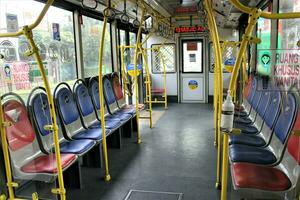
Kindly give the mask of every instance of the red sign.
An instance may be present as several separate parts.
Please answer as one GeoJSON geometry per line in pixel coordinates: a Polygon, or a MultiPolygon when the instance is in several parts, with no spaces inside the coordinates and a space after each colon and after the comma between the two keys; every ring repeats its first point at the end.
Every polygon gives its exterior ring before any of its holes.
{"type": "Polygon", "coordinates": [[[187,51],[197,51],[198,50],[197,46],[197,42],[188,42],[187,45],[187,51]]]}
{"type": "Polygon", "coordinates": [[[178,6],[177,8],[176,6],[175,13],[177,14],[181,14],[192,13],[196,13],[198,9],[197,6],[178,6]]]}
{"type": "Polygon", "coordinates": [[[207,28],[202,26],[193,26],[189,27],[176,27],[175,29],[175,33],[183,33],[198,32],[203,32],[207,30],[207,28]]]}

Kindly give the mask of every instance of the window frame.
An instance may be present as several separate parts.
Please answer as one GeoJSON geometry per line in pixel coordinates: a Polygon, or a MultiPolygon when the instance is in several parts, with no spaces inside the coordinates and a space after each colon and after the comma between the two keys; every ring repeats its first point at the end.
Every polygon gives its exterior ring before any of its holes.
{"type": "Polygon", "coordinates": [[[182,60],[181,67],[181,73],[186,74],[204,74],[204,62],[203,64],[204,60],[204,40],[202,39],[183,39],[185,40],[181,40],[181,62],[182,60]],[[201,57],[201,72],[194,72],[196,71],[190,72],[185,72],[184,69],[184,51],[183,46],[185,42],[191,42],[193,41],[200,41],[202,45],[200,46],[202,46],[201,53],[202,54],[201,57]]]}

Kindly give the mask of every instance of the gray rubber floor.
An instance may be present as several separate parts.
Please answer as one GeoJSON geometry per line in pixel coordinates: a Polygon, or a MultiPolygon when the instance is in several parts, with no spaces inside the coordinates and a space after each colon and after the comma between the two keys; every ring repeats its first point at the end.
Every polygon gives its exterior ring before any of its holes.
{"type": "MultiPolygon", "coordinates": [[[[128,139],[123,139],[123,145],[122,149],[109,149],[109,155],[110,173],[112,177],[111,182],[107,183],[103,181],[103,169],[95,168],[82,168],[82,174],[84,187],[82,190],[76,189],[68,190],[68,199],[77,200],[123,200],[130,190],[142,190],[181,193],[183,193],[183,200],[214,200],[219,199],[219,191],[215,189],[216,161],[216,150],[213,144],[213,115],[212,106],[207,104],[170,104],[168,110],[164,112],[163,108],[155,108],[156,111],[155,116],[159,119],[152,130],[148,127],[147,121],[143,122],[141,126],[143,144],[136,145],[134,138],[128,139]]],[[[228,199],[239,199],[242,195],[232,190],[232,186],[229,177],[229,190],[228,199]]]]}

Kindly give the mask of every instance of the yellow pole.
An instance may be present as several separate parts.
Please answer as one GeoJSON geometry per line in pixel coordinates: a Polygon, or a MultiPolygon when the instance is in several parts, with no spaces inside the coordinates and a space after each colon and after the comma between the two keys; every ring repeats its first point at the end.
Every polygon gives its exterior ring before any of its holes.
{"type": "Polygon", "coordinates": [[[207,12],[209,24],[210,26],[210,33],[213,40],[214,49],[215,53],[215,71],[218,75],[216,80],[218,88],[214,88],[218,90],[217,118],[217,134],[218,140],[217,167],[216,188],[220,188],[220,179],[221,175],[220,171],[221,165],[220,166],[221,154],[221,145],[220,147],[221,139],[220,127],[221,119],[221,111],[223,99],[223,86],[222,67],[221,62],[222,64],[222,58],[221,49],[219,41],[219,37],[215,20],[211,3],[209,0],[205,0],[205,8],[207,12]]]}
{"type": "MultiPolygon", "coordinates": [[[[33,39],[32,29],[38,26],[52,4],[54,0],[48,0],[42,11],[35,22],[28,26],[24,26],[22,29],[15,33],[6,33],[0,34],[0,37],[13,37],[17,36],[24,35],[27,39],[31,48],[26,54],[27,56],[34,55],[41,73],[43,81],[46,91],[49,105],[50,109],[50,113],[52,121],[52,125],[48,125],[48,128],[52,130],[54,135],[54,143],[55,155],[57,164],[58,180],[59,188],[52,189],[52,193],[60,195],[61,200],[66,200],[66,191],[64,187],[64,183],[63,178],[61,161],[58,134],[58,127],[56,123],[56,117],[54,104],[50,88],[45,72],[41,58],[37,47],[33,39]]],[[[11,170],[9,166],[7,169],[8,187],[10,199],[14,199],[13,187],[17,187],[17,184],[13,183],[12,180],[11,170]]],[[[3,122],[1,127],[2,133],[2,141],[6,140],[5,134],[5,130],[4,125],[8,125],[2,121],[3,122]]],[[[7,144],[3,143],[6,148],[4,153],[4,157],[7,157],[8,153],[8,149],[7,144]]],[[[0,119],[3,120],[3,111],[1,106],[0,113],[1,117],[0,119]]],[[[6,158],[7,162],[11,160],[6,158]]]]}
{"type": "Polygon", "coordinates": [[[167,84],[166,69],[166,65],[163,57],[162,56],[161,54],[161,59],[163,64],[164,76],[164,94],[165,108],[166,109],[168,108],[167,103],[167,84]]]}
{"type": "MultiPolygon", "coordinates": [[[[249,20],[248,25],[243,36],[243,37],[238,55],[236,62],[233,69],[232,76],[230,81],[229,90],[232,95],[232,93],[235,87],[238,75],[239,69],[242,63],[244,53],[245,53],[248,43],[251,38],[251,35],[254,27],[258,19],[261,14],[261,10],[257,9],[253,9],[250,15],[249,16],[249,20]]],[[[224,134],[223,139],[223,150],[222,171],[222,183],[221,196],[221,200],[226,200],[227,198],[227,194],[228,164],[228,144],[229,136],[226,134],[224,134]]]]}
{"type": "Polygon", "coordinates": [[[50,87],[41,58],[39,52],[39,51],[33,39],[33,36],[32,31],[28,26],[24,26],[23,28],[23,32],[29,43],[31,48],[27,54],[28,55],[34,55],[35,58],[37,62],[44,84],[47,95],[47,98],[49,103],[50,113],[52,121],[52,125],[48,128],[52,129],[54,136],[54,145],[55,153],[57,164],[58,176],[59,188],[57,189],[52,189],[52,193],[59,194],[62,200],[66,200],[66,191],[64,187],[63,173],[61,160],[59,143],[58,134],[58,126],[57,124],[55,108],[50,87]]]}
{"type": "Polygon", "coordinates": [[[109,173],[109,168],[108,157],[107,148],[106,137],[105,118],[104,106],[103,87],[103,81],[102,76],[103,60],[104,42],[106,30],[107,20],[107,13],[104,13],[104,19],[101,37],[100,39],[99,58],[99,69],[98,73],[99,77],[99,88],[100,108],[101,121],[102,135],[102,144],[104,160],[105,168],[105,175],[104,180],[106,181],[110,181],[111,179],[111,177],[109,173]]]}
{"type": "Polygon", "coordinates": [[[149,69],[147,57],[147,53],[144,52],[148,50],[143,49],[145,50],[141,50],[143,59],[143,63],[145,64],[146,74],[146,103],[148,103],[149,107],[149,120],[150,118],[149,123],[150,123],[149,125],[151,129],[153,127],[152,120],[152,101],[151,86],[151,82],[149,69]]]}
{"type": "Polygon", "coordinates": [[[139,92],[138,79],[137,72],[138,58],[139,52],[138,52],[141,46],[141,36],[142,26],[144,19],[143,21],[145,14],[145,7],[144,9],[143,7],[141,16],[140,25],[138,31],[137,37],[137,41],[135,49],[134,60],[134,67],[135,75],[136,75],[134,83],[135,83],[135,94],[136,102],[135,100],[136,106],[136,114],[137,132],[137,142],[139,145],[142,141],[141,142],[141,137],[139,123],[140,114],[139,107],[139,92]]]}

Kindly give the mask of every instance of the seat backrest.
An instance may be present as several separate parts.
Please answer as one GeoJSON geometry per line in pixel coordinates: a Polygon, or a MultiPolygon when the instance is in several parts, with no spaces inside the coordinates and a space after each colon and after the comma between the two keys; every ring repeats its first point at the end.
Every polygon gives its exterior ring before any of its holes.
{"type": "Polygon", "coordinates": [[[276,124],[274,128],[274,132],[276,136],[280,141],[283,145],[284,144],[294,124],[296,113],[297,115],[298,104],[297,106],[296,98],[294,95],[294,93],[288,93],[287,96],[287,98],[282,101],[282,109],[280,113],[276,124]]]}
{"type": "Polygon", "coordinates": [[[257,79],[258,78],[254,77],[253,78],[250,85],[249,92],[248,96],[247,97],[248,103],[249,101],[250,105],[255,95],[257,90],[256,91],[257,87],[257,79]]]}
{"type": "Polygon", "coordinates": [[[111,78],[113,88],[116,99],[119,107],[121,107],[126,104],[125,98],[124,97],[122,88],[119,77],[117,73],[112,73],[111,78]]]}
{"type": "MultiPolygon", "coordinates": [[[[50,109],[49,104],[47,99],[47,95],[43,92],[41,92],[34,94],[34,96],[30,99],[29,107],[30,105],[30,114],[32,117],[33,122],[37,134],[37,138],[40,145],[40,148],[46,153],[50,153],[53,149],[54,146],[53,133],[52,131],[45,130],[45,125],[48,125],[52,123],[51,120],[50,109]]],[[[59,119],[57,119],[57,123],[59,128],[59,140],[60,142],[65,140],[63,136],[61,128],[61,124],[59,123],[59,119]]]]}
{"type": "Polygon", "coordinates": [[[66,135],[70,138],[71,138],[79,132],[83,130],[84,130],[84,128],[81,121],[79,111],[77,107],[76,103],[70,88],[66,83],[61,83],[56,87],[54,96],[55,98],[55,103],[57,108],[58,114],[61,120],[62,125],[64,126],[64,130],[66,131],[66,135]]]}
{"type": "Polygon", "coordinates": [[[266,111],[270,101],[271,92],[266,90],[264,90],[263,92],[262,90],[261,99],[257,109],[257,112],[262,118],[265,113],[265,111],[266,111]]]}
{"type": "Polygon", "coordinates": [[[262,90],[256,90],[251,102],[250,103],[253,109],[256,110],[257,110],[258,106],[259,106],[262,94],[262,90]]]}
{"type": "Polygon", "coordinates": [[[4,120],[12,123],[12,125],[5,128],[10,154],[14,174],[20,171],[21,167],[35,158],[35,156],[41,153],[39,146],[36,140],[35,133],[29,118],[27,110],[23,102],[14,99],[10,99],[3,104],[4,114],[4,120]]]}
{"type": "Polygon", "coordinates": [[[253,80],[253,76],[250,76],[246,85],[245,86],[244,90],[243,97],[249,100],[248,97],[249,99],[249,95],[250,93],[253,80]]]}
{"type": "Polygon", "coordinates": [[[73,91],[77,105],[81,114],[83,121],[86,127],[90,127],[93,124],[98,121],[97,118],[93,104],[91,97],[89,94],[88,88],[86,86],[83,82],[82,80],[78,80],[75,84],[73,90],[73,91]]]}
{"type": "MultiPolygon", "coordinates": [[[[97,116],[100,121],[100,105],[99,88],[99,84],[98,80],[94,77],[95,78],[90,79],[89,88],[89,92],[92,99],[93,104],[96,111],[97,116]]],[[[104,102],[105,115],[107,115],[108,114],[107,107],[104,102]]]]}
{"type": "Polygon", "coordinates": [[[265,114],[263,118],[265,122],[269,128],[273,128],[274,125],[277,119],[280,112],[281,102],[281,95],[279,91],[275,91],[271,93],[271,100],[266,109],[265,114]]]}
{"type": "MultiPolygon", "coordinates": [[[[299,194],[300,187],[299,189],[300,179],[300,136],[294,135],[292,134],[289,138],[287,146],[287,151],[286,151],[282,161],[282,166],[284,166],[284,170],[289,178],[292,184],[292,188],[295,188],[298,184],[297,191],[294,193],[299,194]]],[[[300,128],[300,112],[298,112],[297,115],[293,128],[293,131],[298,132],[299,132],[300,128]]]]}
{"type": "Polygon", "coordinates": [[[103,88],[104,96],[108,109],[108,110],[112,115],[115,112],[118,107],[117,105],[116,98],[115,98],[111,82],[108,76],[107,75],[103,77],[103,88]]]}

